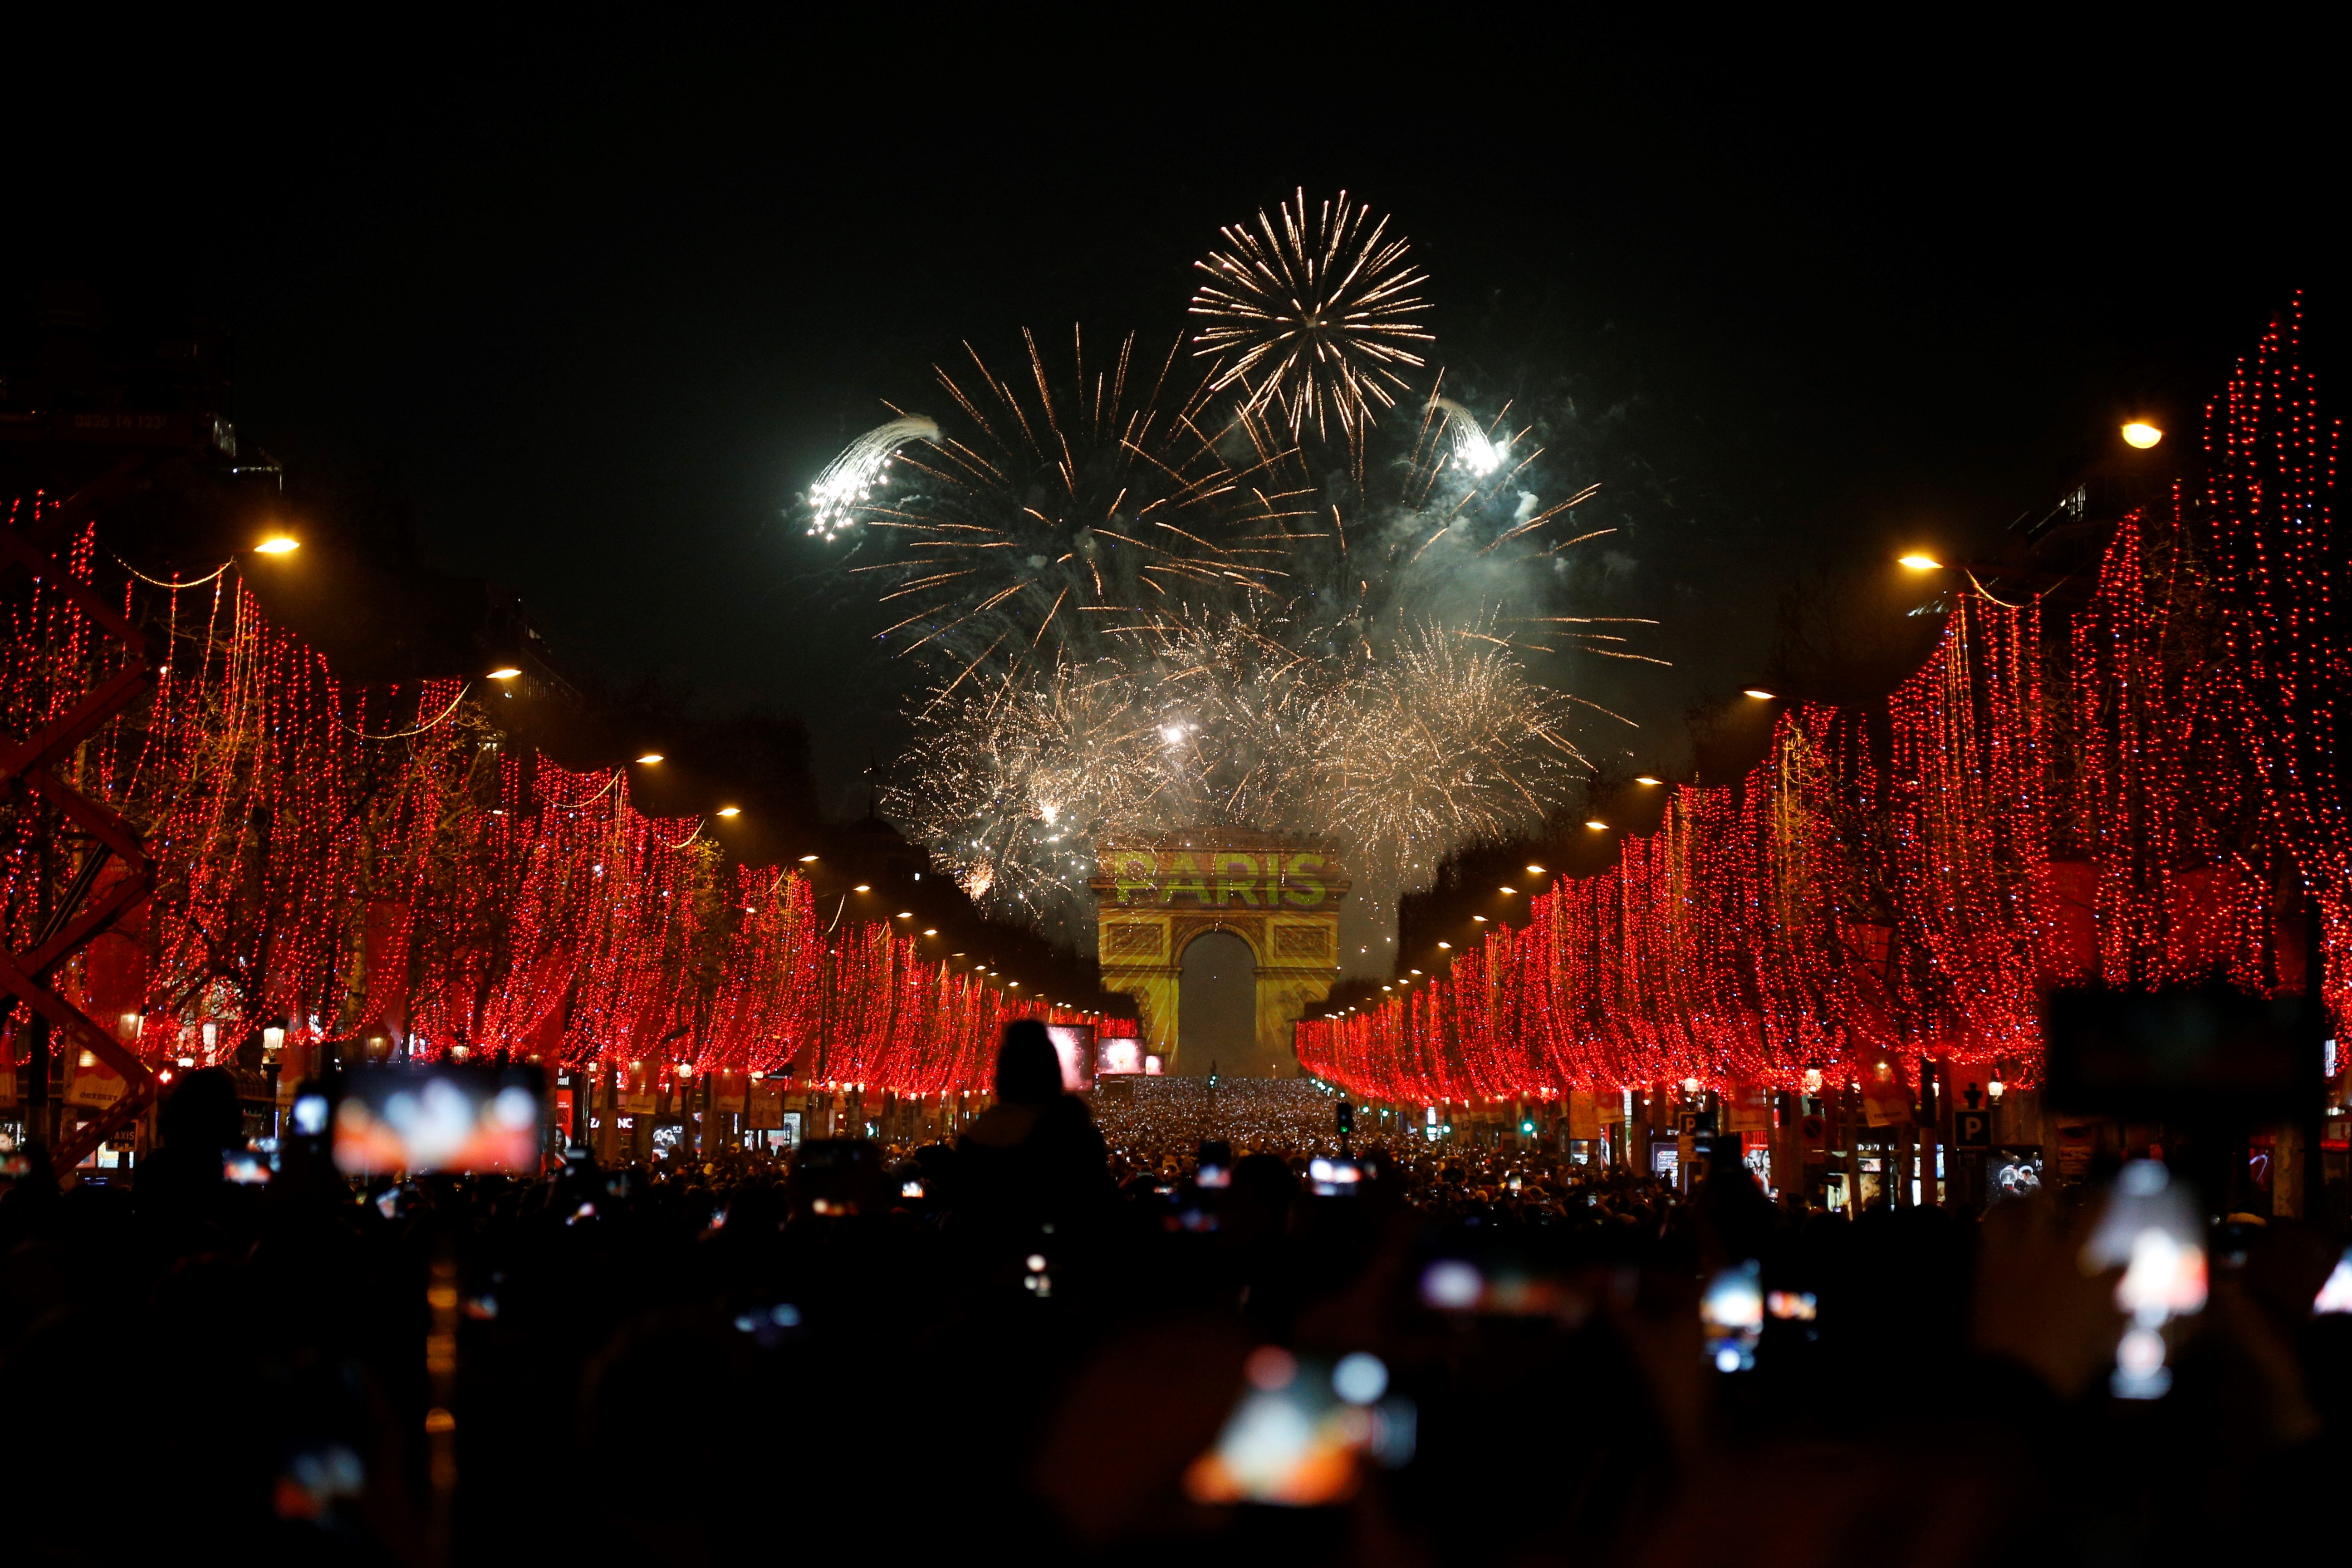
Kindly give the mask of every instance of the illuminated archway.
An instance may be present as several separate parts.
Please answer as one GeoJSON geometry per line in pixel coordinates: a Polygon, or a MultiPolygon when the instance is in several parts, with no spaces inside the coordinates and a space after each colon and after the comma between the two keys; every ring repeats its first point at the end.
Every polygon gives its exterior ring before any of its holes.
{"type": "Polygon", "coordinates": [[[1255,963],[1255,1048],[1262,1060],[1293,1062],[1291,1026],[1308,1006],[1328,995],[1337,973],[1339,912],[1350,885],[1334,855],[1313,845],[1237,830],[1189,834],[1154,842],[1097,845],[1097,872],[1089,884],[1096,897],[1102,985],[1136,997],[1145,1049],[1161,1055],[1171,1071],[1178,1070],[1180,984],[1183,952],[1196,937],[1210,931],[1229,931],[1248,944],[1255,963]]]}

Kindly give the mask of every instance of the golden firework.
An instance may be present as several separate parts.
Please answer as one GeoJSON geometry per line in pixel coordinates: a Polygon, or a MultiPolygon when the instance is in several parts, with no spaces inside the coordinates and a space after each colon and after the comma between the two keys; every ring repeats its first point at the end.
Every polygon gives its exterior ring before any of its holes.
{"type": "Polygon", "coordinates": [[[1416,346],[1433,341],[1422,321],[1429,305],[1414,290],[1427,279],[1411,263],[1407,240],[1388,236],[1390,220],[1341,194],[1310,213],[1302,189],[1272,217],[1261,208],[1255,227],[1245,224],[1223,227],[1223,247],[1195,265],[1205,275],[1190,308],[1205,324],[1193,339],[1196,354],[1217,359],[1213,389],[1244,388],[1244,405],[1254,412],[1275,409],[1295,437],[1309,427],[1325,439],[1333,421],[1356,446],[1378,406],[1388,409],[1408,384],[1403,372],[1426,363],[1416,346]]]}

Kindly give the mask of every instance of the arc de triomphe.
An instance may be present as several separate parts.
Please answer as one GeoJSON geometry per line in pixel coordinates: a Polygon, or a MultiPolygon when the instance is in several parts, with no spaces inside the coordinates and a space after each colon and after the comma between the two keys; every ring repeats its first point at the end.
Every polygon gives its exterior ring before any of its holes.
{"type": "Polygon", "coordinates": [[[1229,931],[1248,944],[1255,961],[1255,1045],[1261,1058],[1294,1062],[1290,1026],[1308,1005],[1328,996],[1337,973],[1339,912],[1350,885],[1333,854],[1309,844],[1238,830],[1220,830],[1097,845],[1097,869],[1089,885],[1097,900],[1101,984],[1137,998],[1144,1049],[1160,1054],[1172,1072],[1178,1069],[1179,987],[1185,948],[1212,931],[1229,931]]]}

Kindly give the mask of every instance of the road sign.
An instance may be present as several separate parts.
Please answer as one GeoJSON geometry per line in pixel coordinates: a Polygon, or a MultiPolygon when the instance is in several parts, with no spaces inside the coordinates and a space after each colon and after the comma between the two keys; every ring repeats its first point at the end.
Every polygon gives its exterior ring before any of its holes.
{"type": "Polygon", "coordinates": [[[1954,1147],[1960,1150],[1988,1150],[1991,1145],[1991,1113],[1988,1110],[1962,1110],[1955,1111],[1953,1116],[1954,1147]]]}

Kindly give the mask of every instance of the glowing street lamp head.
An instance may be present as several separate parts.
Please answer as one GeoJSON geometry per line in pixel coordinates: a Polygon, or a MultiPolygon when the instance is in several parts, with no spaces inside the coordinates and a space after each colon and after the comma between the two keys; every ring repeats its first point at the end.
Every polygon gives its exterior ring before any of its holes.
{"type": "Polygon", "coordinates": [[[522,672],[518,667],[501,667],[487,672],[487,679],[501,681],[512,680],[520,677],[522,672]]]}
{"type": "Polygon", "coordinates": [[[635,759],[639,764],[653,764],[661,763],[665,760],[664,755],[656,752],[649,752],[635,759]]]}
{"type": "Polygon", "coordinates": [[[1648,786],[1656,786],[1661,784],[1663,781],[1652,775],[1639,775],[1634,779],[1634,783],[1648,786]]]}
{"type": "Polygon", "coordinates": [[[2136,420],[2123,425],[2120,433],[2126,444],[2137,449],[2145,450],[2156,447],[2163,438],[2164,432],[2158,427],[2145,421],[2136,420]]]}
{"type": "Polygon", "coordinates": [[[1942,563],[1930,555],[1916,552],[1898,557],[1898,563],[1906,569],[1916,572],[1942,570],[1942,563]]]}
{"type": "Polygon", "coordinates": [[[1744,689],[1743,695],[1750,699],[1760,700],[1775,700],[1776,694],[1769,690],[1759,688],[1744,689]]]}
{"type": "Polygon", "coordinates": [[[255,545],[254,549],[257,553],[271,555],[279,555],[290,553],[300,548],[300,542],[290,536],[283,534],[274,534],[264,539],[255,545]]]}
{"type": "Polygon", "coordinates": [[[723,818],[731,818],[740,815],[740,807],[730,805],[719,808],[716,815],[723,818]]]}

